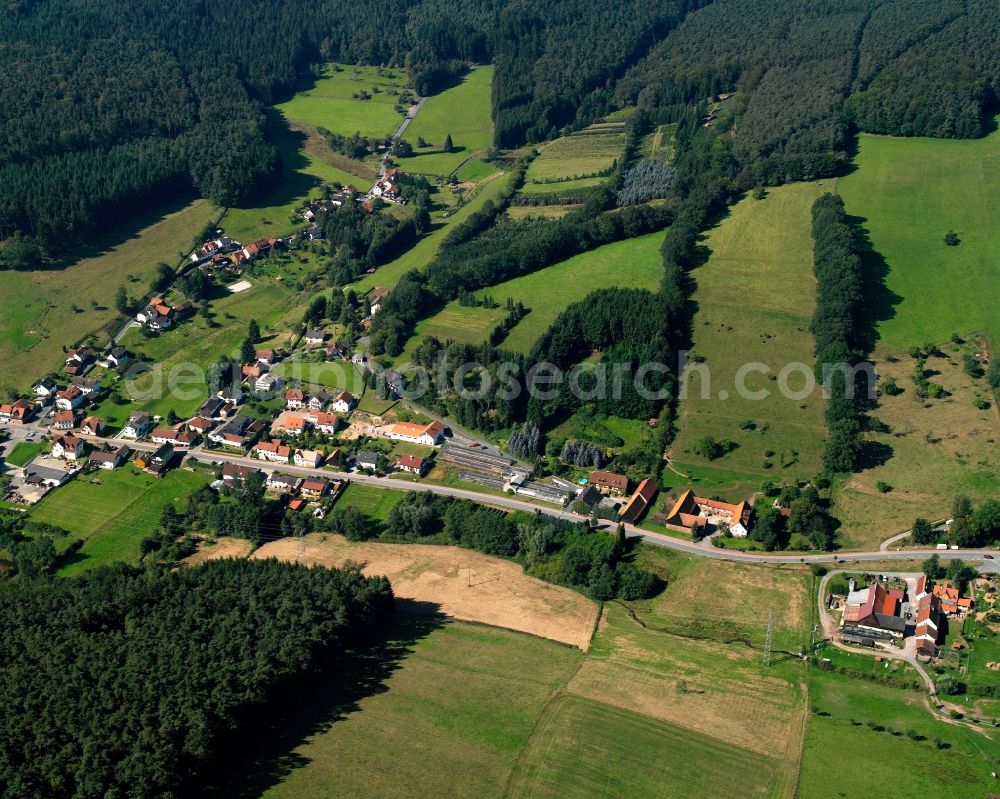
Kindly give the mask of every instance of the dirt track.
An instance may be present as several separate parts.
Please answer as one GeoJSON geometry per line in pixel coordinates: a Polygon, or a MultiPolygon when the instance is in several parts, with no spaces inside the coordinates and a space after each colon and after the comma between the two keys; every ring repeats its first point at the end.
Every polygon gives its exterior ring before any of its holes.
{"type": "MultiPolygon", "coordinates": [[[[574,591],[527,576],[519,565],[455,547],[382,543],[349,543],[340,536],[312,534],[305,539],[305,563],[339,567],[348,560],[363,563],[366,575],[387,575],[398,598],[434,604],[445,615],[528,633],[587,649],[597,615],[597,605],[574,591]]],[[[284,560],[296,560],[299,546],[295,540],[284,539],[267,544],[253,553],[252,558],[273,557],[284,560]]]]}

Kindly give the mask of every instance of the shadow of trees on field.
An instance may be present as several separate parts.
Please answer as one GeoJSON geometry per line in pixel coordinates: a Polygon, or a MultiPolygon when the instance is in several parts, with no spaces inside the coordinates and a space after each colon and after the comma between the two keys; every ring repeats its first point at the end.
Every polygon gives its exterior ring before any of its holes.
{"type": "Polygon", "coordinates": [[[417,642],[448,623],[436,603],[396,599],[396,619],[369,642],[363,643],[347,653],[332,657],[313,674],[296,680],[276,690],[269,704],[250,711],[230,738],[221,744],[204,776],[179,795],[183,799],[250,799],[261,795],[297,769],[309,764],[309,759],[294,750],[311,737],[322,733],[360,709],[361,700],[388,691],[387,683],[417,642]]]}
{"type": "Polygon", "coordinates": [[[889,271],[889,266],[883,255],[875,249],[868,230],[865,226],[868,218],[857,216],[847,216],[847,222],[853,229],[860,246],[862,293],[861,310],[854,333],[855,344],[862,352],[872,352],[879,339],[878,327],[879,323],[893,318],[896,314],[895,307],[904,299],[888,288],[886,281],[889,271]]]}

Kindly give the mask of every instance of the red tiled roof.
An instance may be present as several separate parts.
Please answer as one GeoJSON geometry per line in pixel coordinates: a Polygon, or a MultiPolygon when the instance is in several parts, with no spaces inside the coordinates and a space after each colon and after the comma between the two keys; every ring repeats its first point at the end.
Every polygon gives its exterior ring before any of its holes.
{"type": "Polygon", "coordinates": [[[628,478],[624,475],[609,472],[607,471],[597,470],[590,473],[589,482],[595,485],[623,491],[628,490],[628,478]]]}

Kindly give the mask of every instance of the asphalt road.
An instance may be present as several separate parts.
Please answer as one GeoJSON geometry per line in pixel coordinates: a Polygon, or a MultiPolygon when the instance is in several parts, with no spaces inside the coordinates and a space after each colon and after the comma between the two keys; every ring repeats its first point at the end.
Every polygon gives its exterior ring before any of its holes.
{"type": "MultiPolygon", "coordinates": [[[[1000,573],[1000,563],[986,556],[992,552],[982,549],[939,550],[935,549],[912,549],[896,551],[844,551],[816,554],[786,554],[745,552],[717,548],[709,544],[690,541],[645,530],[631,524],[625,524],[626,536],[691,555],[729,561],[763,564],[825,564],[920,560],[936,554],[942,559],[959,559],[980,562],[980,570],[1000,573]]],[[[332,479],[350,480],[356,483],[403,491],[428,491],[434,494],[471,500],[511,510],[542,513],[557,518],[577,522],[585,521],[589,518],[564,509],[514,496],[493,494],[468,489],[325,469],[314,469],[285,464],[276,464],[225,452],[194,447],[187,454],[196,461],[207,464],[231,463],[258,468],[265,468],[299,476],[311,476],[332,479]]],[[[149,451],[155,449],[156,445],[146,442],[90,437],[93,443],[126,444],[138,450],[149,451]]],[[[607,522],[601,525],[605,529],[616,530],[616,523],[607,522]]]]}

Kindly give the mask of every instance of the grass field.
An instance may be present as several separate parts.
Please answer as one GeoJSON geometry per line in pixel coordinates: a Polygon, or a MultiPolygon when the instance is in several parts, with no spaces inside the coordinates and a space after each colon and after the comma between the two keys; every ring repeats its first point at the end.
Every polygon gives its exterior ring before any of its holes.
{"type": "Polygon", "coordinates": [[[385,521],[391,508],[403,498],[405,492],[388,490],[356,483],[352,483],[345,489],[343,494],[337,501],[336,507],[340,509],[353,508],[361,511],[375,519],[385,521]]]}
{"type": "Polygon", "coordinates": [[[304,91],[296,93],[294,97],[275,107],[286,117],[314,127],[323,127],[332,132],[348,136],[358,132],[365,137],[380,137],[394,132],[404,116],[393,109],[407,83],[405,72],[398,69],[330,64],[324,70],[323,75],[304,91]],[[367,100],[357,99],[353,95],[366,91],[372,97],[367,100]]]}
{"type": "MultiPolygon", "coordinates": [[[[206,200],[170,204],[96,238],[87,246],[62,259],[58,267],[33,271],[0,271],[0,385],[24,389],[46,372],[61,367],[64,347],[77,342],[115,320],[114,299],[118,286],[124,285],[131,296],[144,296],[149,290],[158,262],[163,261],[174,265],[190,247],[194,236],[205,224],[215,218],[215,211],[206,200]]],[[[106,344],[110,336],[97,335],[97,344],[106,344]]]]}
{"type": "Polygon", "coordinates": [[[140,409],[155,415],[165,415],[171,408],[181,417],[191,415],[207,396],[206,370],[223,355],[237,356],[250,319],[257,319],[267,344],[277,347],[287,343],[293,321],[297,321],[302,296],[268,277],[251,277],[253,287],[241,293],[221,296],[211,302],[209,319],[200,313],[154,338],[146,339],[137,329],[130,330],[123,339],[124,346],[142,353],[153,366],[152,371],[137,377],[126,385],[122,382],[114,385],[111,394],[92,412],[112,425],[120,425],[133,410],[140,409]]]}
{"type": "Polygon", "coordinates": [[[1000,282],[996,256],[1000,248],[1000,131],[980,140],[953,140],[860,135],[855,171],[841,180],[838,187],[850,214],[860,217],[875,250],[886,260],[886,291],[873,298],[869,311],[878,322],[878,332],[885,347],[903,350],[928,341],[944,341],[954,331],[984,330],[1000,342],[1000,316],[995,312],[1000,302],[1000,282]],[[962,241],[957,247],[946,246],[942,240],[947,231],[954,230],[962,241]]]}
{"type": "MultiPolygon", "coordinates": [[[[423,617],[404,616],[389,634],[377,661],[365,662],[335,679],[323,680],[310,697],[308,722],[296,726],[308,731],[305,740],[296,747],[285,774],[272,777],[252,791],[220,790],[220,796],[310,797],[314,799],[375,796],[393,799],[436,797],[499,797],[515,758],[528,741],[536,721],[553,692],[564,681],[582,656],[579,650],[524,635],[457,622],[436,623],[423,617]]],[[[249,734],[267,741],[273,733],[261,730],[249,734]]]]}
{"type": "Polygon", "coordinates": [[[911,379],[915,362],[909,355],[876,358],[880,381],[892,377],[903,392],[897,396],[882,395],[874,415],[890,427],[891,433],[869,435],[884,451],[883,459],[835,486],[835,514],[841,519],[841,541],[851,548],[871,548],[883,539],[908,529],[917,516],[939,519],[948,517],[954,496],[964,494],[980,501],[995,496],[1000,479],[1000,448],[996,443],[1000,422],[1000,413],[995,405],[978,411],[972,403],[977,394],[989,396],[984,380],[971,378],[962,370],[959,346],[947,342],[940,345],[943,356],[929,358],[925,367],[935,373],[931,379],[945,387],[948,395],[940,399],[922,401],[915,396],[915,387],[911,379]],[[892,486],[888,493],[879,492],[879,482],[892,486]]]}
{"type": "Polygon", "coordinates": [[[365,276],[349,287],[359,293],[365,293],[376,287],[393,288],[404,273],[413,269],[423,269],[435,258],[448,231],[452,225],[465,219],[471,214],[480,209],[487,200],[495,199],[504,191],[511,177],[507,174],[481,185],[474,197],[458,210],[453,212],[445,219],[435,220],[430,232],[424,235],[417,244],[386,265],[380,267],[373,273],[365,276]]]}
{"type": "Polygon", "coordinates": [[[563,694],[548,708],[533,734],[530,745],[514,773],[506,797],[622,797],[671,796],[698,797],[781,797],[778,785],[779,769],[774,761],[677,726],[581,697],[563,694]]]}
{"type": "Polygon", "coordinates": [[[995,791],[995,782],[989,777],[992,766],[986,759],[1000,755],[997,742],[972,731],[933,719],[924,705],[924,698],[917,692],[882,686],[815,669],[809,674],[810,700],[815,710],[809,721],[798,794],[803,799],[892,795],[904,796],[930,792],[936,796],[986,797],[995,791]],[[933,740],[940,738],[946,747],[938,750],[933,740]],[[871,724],[880,725],[884,730],[871,729],[871,724]]]}
{"type": "Polygon", "coordinates": [[[540,155],[532,161],[526,174],[525,185],[521,191],[525,194],[549,193],[603,183],[605,179],[594,175],[610,168],[621,153],[625,140],[624,133],[599,133],[595,134],[578,134],[562,137],[540,147],[540,155]],[[546,181],[569,177],[573,180],[550,183],[546,181]]]}
{"type": "Polygon", "coordinates": [[[209,482],[209,475],[175,469],[162,478],[138,472],[129,464],[119,469],[85,475],[47,494],[30,512],[31,519],[68,530],[72,538],[84,540],[83,548],[60,572],[60,576],[68,576],[87,569],[120,561],[137,564],[140,555],[139,546],[141,539],[158,531],[161,512],[168,503],[181,503],[186,495],[209,482]]]}
{"type": "Polygon", "coordinates": [[[574,302],[581,300],[598,288],[616,286],[657,290],[662,277],[662,262],[659,249],[665,233],[658,232],[609,244],[575,256],[539,271],[481,290],[480,295],[489,295],[502,305],[507,297],[523,302],[531,311],[510,333],[501,346],[520,352],[527,353],[560,312],[574,302]]]}
{"type": "Polygon", "coordinates": [[[29,463],[36,455],[45,450],[46,446],[44,442],[30,442],[22,441],[15,444],[5,459],[7,464],[17,467],[23,467],[29,463]]]}
{"type": "MultiPolygon", "coordinates": [[[[448,175],[472,155],[488,149],[492,140],[491,97],[492,66],[480,66],[467,73],[456,85],[426,99],[420,111],[407,129],[403,138],[415,147],[413,157],[399,160],[399,166],[407,172],[434,175],[448,175]],[[448,153],[438,152],[450,133],[455,151],[448,153]],[[426,148],[416,148],[417,138],[421,137],[430,145],[426,148]]],[[[462,180],[475,180],[478,178],[465,176],[462,180]]]]}
{"type": "MultiPolygon", "coordinates": [[[[823,416],[824,402],[819,390],[795,399],[783,395],[774,379],[787,364],[798,362],[811,378],[814,361],[813,340],[809,327],[815,303],[809,211],[815,198],[833,187],[830,181],[788,185],[770,190],[765,200],[747,198],[732,207],[730,215],[709,232],[704,243],[711,253],[707,263],[691,273],[697,284],[694,299],[697,304],[691,357],[705,358],[687,381],[688,397],[680,402],[679,434],[670,451],[673,459],[746,475],[744,482],[760,484],[767,480],[809,478],[821,470],[820,455],[826,432],[823,416]],[[727,455],[709,463],[695,453],[695,444],[707,435],[735,446],[727,455]],[[749,372],[744,385],[752,392],[766,390],[770,394],[763,401],[738,395],[737,376],[743,366],[754,363],[762,364],[770,373],[749,372]]],[[[806,381],[800,371],[788,377],[788,388],[798,391],[806,381]]]]}

